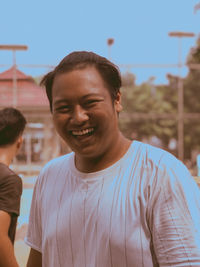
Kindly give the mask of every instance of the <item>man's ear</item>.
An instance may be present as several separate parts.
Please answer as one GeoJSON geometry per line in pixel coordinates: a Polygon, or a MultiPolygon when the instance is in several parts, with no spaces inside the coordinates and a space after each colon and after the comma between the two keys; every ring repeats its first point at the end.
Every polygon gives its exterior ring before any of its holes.
{"type": "Polygon", "coordinates": [[[20,148],[23,142],[23,139],[21,135],[20,137],[18,137],[16,145],[18,150],[19,148],[20,150],[20,148]]]}
{"type": "Polygon", "coordinates": [[[118,92],[116,98],[114,102],[115,108],[115,109],[118,113],[122,111],[123,108],[121,102],[121,92],[118,92]]]}

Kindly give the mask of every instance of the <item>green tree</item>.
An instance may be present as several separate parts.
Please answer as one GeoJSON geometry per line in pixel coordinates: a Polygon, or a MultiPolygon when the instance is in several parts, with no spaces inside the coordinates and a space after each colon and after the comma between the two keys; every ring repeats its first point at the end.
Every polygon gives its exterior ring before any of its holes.
{"type": "MultiPolygon", "coordinates": [[[[188,113],[200,113],[200,69],[195,69],[191,68],[188,73],[187,77],[184,80],[184,111],[188,113]]],[[[192,151],[199,151],[200,153],[200,124],[199,120],[195,119],[191,119],[189,120],[185,120],[184,127],[184,136],[185,136],[184,140],[185,154],[187,158],[190,158],[191,156],[192,151]]],[[[190,64],[200,64],[200,38],[198,38],[196,45],[196,46],[191,49],[189,54],[188,56],[187,63],[190,64]]]]}
{"type": "Polygon", "coordinates": [[[132,85],[122,84],[122,102],[124,110],[120,118],[120,126],[125,135],[129,137],[129,138],[141,140],[144,139],[149,139],[154,136],[158,138],[162,141],[162,145],[167,149],[170,139],[176,135],[176,124],[175,120],[171,119],[151,119],[145,118],[141,119],[140,117],[133,118],[132,113],[142,113],[146,114],[153,113],[159,114],[166,113],[173,113],[175,110],[176,102],[177,100],[174,92],[175,90],[169,86],[155,86],[153,83],[154,78],[152,76],[148,81],[139,85],[132,85]],[[170,101],[172,97],[173,101],[170,101]],[[170,92],[173,91],[173,94],[170,92]]]}
{"type": "MultiPolygon", "coordinates": [[[[129,138],[142,140],[144,138],[148,139],[154,136],[158,137],[162,142],[163,146],[167,149],[169,143],[172,138],[177,140],[177,124],[176,117],[178,109],[178,83],[179,77],[169,74],[168,75],[168,84],[162,85],[154,86],[153,82],[153,78],[151,78],[146,82],[139,85],[135,85],[135,76],[129,72],[122,78],[122,102],[124,110],[120,118],[120,126],[125,135],[129,137],[129,138]],[[161,114],[163,113],[174,114],[174,119],[159,119],[155,120],[149,119],[133,118],[132,113],[147,113],[145,114],[153,113],[161,114]]],[[[191,68],[187,76],[183,78],[184,92],[184,112],[189,113],[200,113],[200,69],[195,69],[191,68]]],[[[193,150],[200,151],[200,124],[198,120],[189,119],[184,121],[184,137],[185,159],[190,159],[193,150]]],[[[187,63],[192,64],[200,64],[200,38],[199,38],[195,47],[191,49],[190,54],[189,52],[187,63]]]]}

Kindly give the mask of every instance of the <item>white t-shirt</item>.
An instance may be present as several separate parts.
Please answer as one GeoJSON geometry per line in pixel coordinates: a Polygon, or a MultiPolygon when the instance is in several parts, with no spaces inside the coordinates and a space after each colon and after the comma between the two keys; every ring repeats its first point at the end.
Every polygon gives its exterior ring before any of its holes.
{"type": "Polygon", "coordinates": [[[143,266],[147,267],[156,266],[200,266],[200,190],[184,165],[172,155],[162,150],[140,142],[134,141],[125,155],[113,165],[101,171],[93,173],[83,173],[78,171],[74,164],[74,152],[53,160],[45,166],[38,178],[35,186],[30,214],[29,227],[26,241],[28,245],[42,253],[43,267],[138,267],[143,266]]]}

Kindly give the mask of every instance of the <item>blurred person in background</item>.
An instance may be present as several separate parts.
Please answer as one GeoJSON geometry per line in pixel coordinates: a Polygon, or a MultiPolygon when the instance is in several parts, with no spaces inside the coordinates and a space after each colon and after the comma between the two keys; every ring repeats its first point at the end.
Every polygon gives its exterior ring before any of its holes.
{"type": "Polygon", "coordinates": [[[20,111],[14,108],[5,108],[0,111],[0,267],[18,267],[18,265],[14,253],[14,244],[17,221],[19,215],[20,207],[20,202],[22,191],[22,183],[21,178],[10,169],[9,166],[19,150],[22,143],[22,135],[26,124],[26,120],[20,111]]]}
{"type": "Polygon", "coordinates": [[[58,133],[69,146],[73,152],[50,161],[41,172],[35,185],[30,214],[29,225],[26,242],[31,248],[27,266],[32,267],[95,267],[186,266],[200,266],[200,192],[196,184],[186,167],[171,154],[161,149],[136,141],[131,141],[124,137],[118,127],[118,114],[122,110],[120,89],[121,85],[121,78],[118,68],[111,62],[95,53],[82,51],[71,53],[62,60],[54,70],[44,76],[42,83],[46,88],[55,127],[58,133]]]}

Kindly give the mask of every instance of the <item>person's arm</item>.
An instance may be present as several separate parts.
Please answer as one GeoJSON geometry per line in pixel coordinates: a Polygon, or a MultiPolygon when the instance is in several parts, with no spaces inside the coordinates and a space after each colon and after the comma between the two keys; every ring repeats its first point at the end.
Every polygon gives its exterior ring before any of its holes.
{"type": "Polygon", "coordinates": [[[40,193],[40,180],[39,176],[36,181],[32,197],[31,209],[30,210],[29,221],[27,234],[25,240],[26,244],[31,247],[30,253],[29,256],[26,267],[42,267],[42,228],[41,217],[41,213],[40,208],[41,210],[40,193]]]}
{"type": "Polygon", "coordinates": [[[157,175],[157,186],[153,188],[151,212],[149,219],[150,230],[151,230],[153,251],[158,263],[160,267],[165,266],[200,266],[200,192],[189,172],[182,163],[174,159],[173,158],[174,163],[168,162],[173,167],[163,167],[162,171],[157,175]]]}
{"type": "Polygon", "coordinates": [[[8,235],[8,232],[11,220],[11,217],[7,212],[0,210],[0,266],[3,267],[19,267],[19,265],[18,265],[14,254],[14,250],[13,245],[8,235]]]}
{"type": "Polygon", "coordinates": [[[28,260],[27,265],[27,267],[42,267],[42,254],[38,251],[32,248],[31,249],[28,260]]]}

